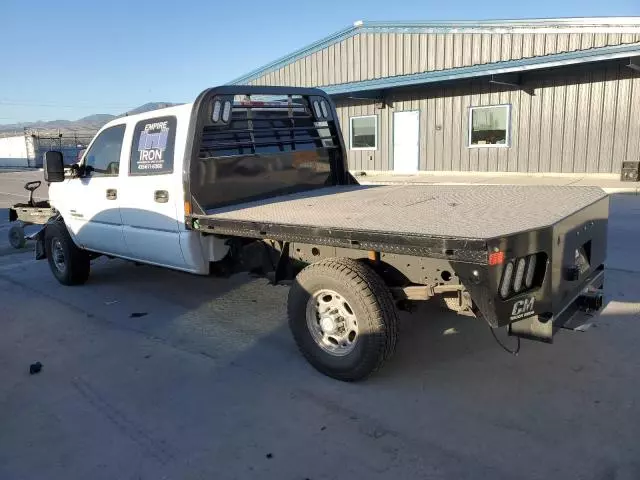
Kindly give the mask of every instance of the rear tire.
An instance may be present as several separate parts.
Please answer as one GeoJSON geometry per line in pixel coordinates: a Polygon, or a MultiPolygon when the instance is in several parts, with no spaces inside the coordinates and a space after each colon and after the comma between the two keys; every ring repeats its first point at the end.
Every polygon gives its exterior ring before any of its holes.
{"type": "Polygon", "coordinates": [[[47,225],[45,232],[45,249],[48,262],[52,273],[61,284],[70,286],[84,284],[88,279],[90,272],[90,257],[88,253],[76,246],[63,223],[56,222],[47,225]]]}
{"type": "Polygon", "coordinates": [[[365,378],[380,368],[394,353],[398,335],[398,316],[391,293],[380,276],[364,263],[345,258],[333,258],[324,260],[306,267],[297,276],[288,295],[288,308],[289,326],[298,347],[303,355],[311,365],[323,374],[342,381],[357,381],[365,378]]]}
{"type": "Polygon", "coordinates": [[[9,233],[9,241],[12,247],[16,249],[21,249],[25,247],[26,243],[24,228],[20,225],[15,225],[10,228],[9,233]]]}

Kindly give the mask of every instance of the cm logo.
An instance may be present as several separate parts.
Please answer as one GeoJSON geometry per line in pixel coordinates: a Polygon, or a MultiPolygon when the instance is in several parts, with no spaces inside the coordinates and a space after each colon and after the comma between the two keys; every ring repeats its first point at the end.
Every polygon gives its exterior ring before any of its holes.
{"type": "Polygon", "coordinates": [[[535,300],[533,296],[516,302],[514,304],[511,316],[511,320],[528,316],[533,313],[535,300]]]}

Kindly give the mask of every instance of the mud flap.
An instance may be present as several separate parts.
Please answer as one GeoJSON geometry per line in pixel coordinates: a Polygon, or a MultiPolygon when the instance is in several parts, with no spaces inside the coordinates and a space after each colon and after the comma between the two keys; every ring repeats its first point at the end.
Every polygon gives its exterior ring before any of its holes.
{"type": "Polygon", "coordinates": [[[558,327],[554,327],[554,321],[550,318],[535,315],[526,319],[509,324],[508,332],[510,336],[516,336],[524,339],[535,340],[547,343],[553,343],[553,336],[558,327]]]}
{"type": "Polygon", "coordinates": [[[45,243],[44,244],[45,237],[45,231],[46,225],[36,233],[29,236],[30,239],[34,239],[36,241],[35,246],[35,260],[41,260],[46,258],[45,243]]]}

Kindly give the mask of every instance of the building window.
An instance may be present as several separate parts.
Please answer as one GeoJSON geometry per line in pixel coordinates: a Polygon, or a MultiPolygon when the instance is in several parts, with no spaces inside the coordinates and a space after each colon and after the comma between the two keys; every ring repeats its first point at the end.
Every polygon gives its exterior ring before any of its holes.
{"type": "Polygon", "coordinates": [[[475,107],[470,107],[469,122],[469,147],[507,147],[510,143],[510,105],[496,105],[498,106],[475,107]]]}
{"type": "Polygon", "coordinates": [[[377,150],[377,144],[378,131],[377,126],[377,115],[353,117],[350,118],[350,144],[352,150],[377,150]]]}

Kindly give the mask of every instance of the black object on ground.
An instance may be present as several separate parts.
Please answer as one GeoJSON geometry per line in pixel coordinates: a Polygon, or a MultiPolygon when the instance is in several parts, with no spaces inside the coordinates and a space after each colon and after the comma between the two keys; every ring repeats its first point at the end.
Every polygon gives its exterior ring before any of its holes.
{"type": "Polygon", "coordinates": [[[139,318],[148,315],[148,313],[146,312],[135,312],[130,314],[130,318],[139,318]]]}
{"type": "Polygon", "coordinates": [[[30,375],[32,375],[40,373],[42,369],[42,363],[38,361],[30,365],[29,371],[30,375]]]}

